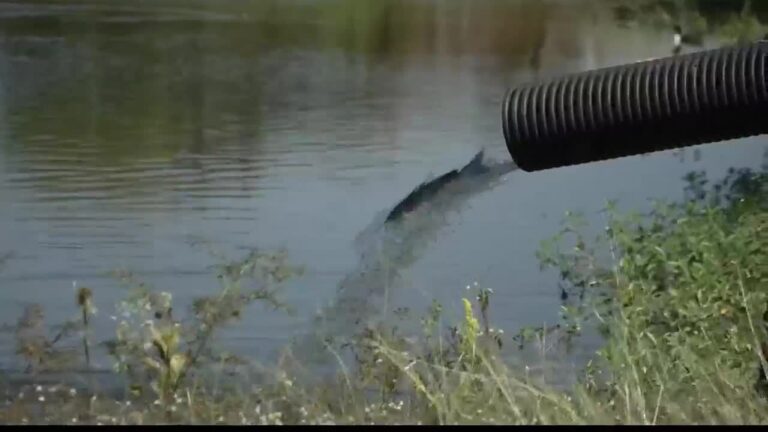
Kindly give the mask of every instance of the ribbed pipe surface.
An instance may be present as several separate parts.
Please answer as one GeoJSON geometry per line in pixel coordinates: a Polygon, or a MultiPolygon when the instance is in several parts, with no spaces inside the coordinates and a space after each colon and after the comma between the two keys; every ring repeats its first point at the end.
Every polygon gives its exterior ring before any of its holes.
{"type": "Polygon", "coordinates": [[[761,134],[768,132],[768,65],[766,61],[768,42],[762,41],[751,44],[718,49],[585,72],[546,82],[526,85],[510,90],[503,103],[503,130],[510,154],[521,169],[531,171],[584,163],[761,134]]]}

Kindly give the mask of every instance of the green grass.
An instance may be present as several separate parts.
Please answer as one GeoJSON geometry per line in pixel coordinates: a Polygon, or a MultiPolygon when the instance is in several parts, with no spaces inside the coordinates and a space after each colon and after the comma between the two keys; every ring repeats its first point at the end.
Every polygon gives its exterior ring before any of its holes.
{"type": "Polygon", "coordinates": [[[695,39],[699,39],[705,36],[713,36],[728,44],[750,42],[761,39],[768,29],[765,25],[768,9],[764,1],[740,0],[714,1],[708,0],[685,0],[679,1],[657,0],[608,0],[613,7],[616,17],[624,24],[652,25],[662,31],[670,32],[675,24],[680,25],[685,33],[695,39]]]}
{"type": "MultiPolygon", "coordinates": [[[[0,419],[4,423],[94,423],[98,424],[203,423],[250,424],[576,424],[768,424],[768,402],[761,396],[767,383],[762,379],[768,310],[768,173],[733,170],[726,179],[708,188],[703,174],[690,175],[685,203],[660,203],[647,215],[623,215],[609,207],[609,224],[599,238],[587,242],[577,219],[571,217],[560,233],[542,245],[539,256],[543,266],[560,270],[569,303],[563,310],[562,328],[570,343],[578,343],[585,327],[600,329],[604,342],[572,387],[550,386],[544,376],[501,360],[516,346],[509,339],[522,343],[547,334],[544,328],[529,328],[509,337],[492,325],[488,309],[494,298],[491,289],[473,287],[472,297],[460,299],[465,315],[453,326],[443,326],[442,307],[435,303],[422,319],[422,332],[402,335],[394,324],[368,330],[333,353],[339,361],[337,377],[316,377],[286,354],[277,365],[262,370],[216,351],[214,342],[221,328],[234,323],[256,301],[281,309],[278,286],[295,272],[282,255],[255,254],[220,269],[221,287],[211,296],[197,300],[184,320],[174,316],[170,293],[158,293],[127,277],[136,288],[121,307],[128,317],[119,325],[115,338],[103,344],[114,355],[116,370],[127,379],[126,397],[118,399],[60,385],[32,385],[8,388],[0,419]],[[221,379],[229,370],[237,371],[236,380],[221,379]],[[254,290],[249,280],[261,281],[254,290]],[[210,375],[211,365],[221,366],[210,375]]],[[[27,309],[16,326],[19,354],[28,362],[30,374],[85,357],[94,345],[86,332],[92,308],[90,290],[80,289],[77,300],[81,315],[49,338],[41,309],[27,309]],[[76,341],[67,349],[59,347],[69,339],[76,341]]]]}

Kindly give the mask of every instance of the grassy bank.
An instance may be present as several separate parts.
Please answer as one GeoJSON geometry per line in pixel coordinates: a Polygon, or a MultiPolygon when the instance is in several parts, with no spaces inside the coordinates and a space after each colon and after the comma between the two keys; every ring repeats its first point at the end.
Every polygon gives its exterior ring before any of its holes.
{"type": "Polygon", "coordinates": [[[768,385],[762,377],[768,307],[768,173],[734,170],[725,180],[710,186],[701,174],[689,177],[688,201],[678,204],[659,204],[647,215],[623,215],[609,208],[610,222],[599,239],[587,241],[572,220],[539,250],[542,265],[560,270],[566,298],[560,335],[576,344],[584,327],[598,328],[605,342],[573,386],[563,390],[548,386],[540,377],[501,361],[501,355],[532,339],[544,337],[549,329],[531,328],[512,336],[494,327],[488,311],[494,292],[478,286],[463,300],[464,318],[452,326],[445,326],[437,303],[425,313],[420,334],[400,334],[395,326],[372,329],[331,352],[340,360],[335,378],[317,378],[286,354],[276,366],[259,370],[243,360],[215,351],[216,334],[260,302],[279,309],[279,285],[296,271],[282,255],[255,254],[219,269],[220,288],[209,297],[198,299],[183,317],[177,317],[170,294],[154,291],[125,275],[121,275],[135,290],[121,306],[122,321],[113,340],[98,343],[89,337],[89,318],[93,313],[91,289],[78,290],[79,318],[50,331],[39,308],[28,308],[15,327],[19,355],[26,360],[31,381],[38,372],[89,362],[92,350],[105,347],[114,358],[115,370],[126,380],[125,397],[119,398],[62,385],[38,384],[7,388],[0,416],[2,423],[227,423],[231,424],[354,423],[460,424],[465,423],[543,424],[602,423],[768,423],[768,404],[762,395],[768,385]]]}

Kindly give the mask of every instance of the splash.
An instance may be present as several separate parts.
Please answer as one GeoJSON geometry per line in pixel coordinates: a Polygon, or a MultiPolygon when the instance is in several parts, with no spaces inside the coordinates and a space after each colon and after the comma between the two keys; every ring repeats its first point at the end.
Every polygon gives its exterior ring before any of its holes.
{"type": "Polygon", "coordinates": [[[295,347],[302,351],[322,350],[318,343],[323,344],[329,336],[337,340],[345,340],[380,322],[386,311],[387,300],[397,288],[402,287],[402,276],[422,255],[443,227],[447,225],[449,214],[458,211],[473,197],[489,190],[501,183],[504,176],[517,168],[513,163],[485,163],[482,150],[465,166],[459,170],[454,170],[421,184],[390,211],[380,213],[374,220],[355,240],[355,247],[360,255],[360,260],[356,268],[340,282],[337,296],[331,304],[322,311],[313,324],[314,331],[312,337],[304,339],[295,347]]]}

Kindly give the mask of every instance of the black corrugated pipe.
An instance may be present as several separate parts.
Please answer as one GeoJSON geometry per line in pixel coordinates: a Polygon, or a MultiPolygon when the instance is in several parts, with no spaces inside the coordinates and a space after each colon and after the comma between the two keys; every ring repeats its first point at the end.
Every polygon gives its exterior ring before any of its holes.
{"type": "Polygon", "coordinates": [[[526,85],[510,90],[503,103],[503,129],[508,149],[517,165],[525,171],[534,171],[640,154],[768,133],[768,40],[751,44],[729,47],[585,72],[546,82],[526,85]]]}

